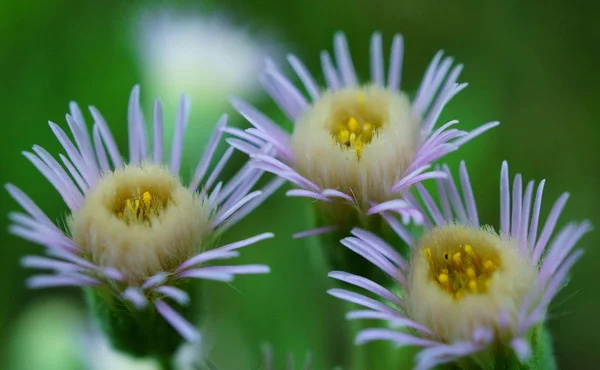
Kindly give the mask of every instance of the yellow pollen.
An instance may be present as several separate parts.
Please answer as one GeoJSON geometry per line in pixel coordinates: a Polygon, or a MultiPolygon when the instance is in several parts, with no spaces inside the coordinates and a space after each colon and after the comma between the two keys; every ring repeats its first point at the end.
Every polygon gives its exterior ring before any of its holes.
{"type": "Polygon", "coordinates": [[[150,204],[152,200],[152,197],[148,191],[147,191],[145,192],[144,192],[142,197],[145,207],[150,207],[150,204]]]}
{"type": "Polygon", "coordinates": [[[127,223],[150,222],[152,217],[158,215],[166,205],[165,202],[161,201],[155,197],[148,191],[144,191],[141,196],[139,195],[133,195],[125,199],[120,208],[115,212],[117,217],[127,223]]]}
{"type": "Polygon", "coordinates": [[[462,253],[458,252],[454,254],[452,258],[454,262],[456,265],[460,265],[461,263],[461,254],[462,253]]]}
{"type": "Polygon", "coordinates": [[[465,245],[464,249],[466,253],[470,256],[474,256],[474,254],[475,254],[473,249],[471,245],[467,244],[468,245],[465,245]]]}
{"type": "Polygon", "coordinates": [[[135,199],[133,203],[131,200],[132,199],[127,199],[126,202],[126,207],[130,212],[137,213],[138,209],[139,211],[139,206],[140,204],[139,199],[135,199]]]}
{"type": "Polygon", "coordinates": [[[349,131],[344,129],[345,130],[340,131],[337,138],[339,143],[348,143],[346,146],[349,146],[349,140],[350,133],[349,131]]]}
{"type": "Polygon", "coordinates": [[[500,268],[500,263],[499,256],[495,253],[486,248],[476,249],[470,244],[452,244],[441,246],[437,243],[434,247],[427,247],[423,248],[423,254],[429,265],[431,274],[434,280],[441,288],[449,293],[455,300],[459,300],[470,294],[480,294],[484,293],[488,290],[491,277],[500,268]]]}
{"type": "Polygon", "coordinates": [[[486,260],[484,263],[484,268],[489,271],[494,271],[496,269],[496,265],[490,260],[486,260]]]}
{"type": "Polygon", "coordinates": [[[364,145],[361,140],[361,142],[357,142],[355,145],[355,146],[357,153],[362,153],[362,150],[364,145]]]}
{"type": "Polygon", "coordinates": [[[350,132],[355,133],[358,131],[358,126],[359,126],[358,122],[355,117],[350,117],[350,118],[348,121],[347,126],[350,131],[350,132]]]}
{"type": "Polygon", "coordinates": [[[356,146],[356,135],[353,131],[350,135],[350,145],[352,146],[356,146]]]}
{"type": "Polygon", "coordinates": [[[468,287],[470,291],[474,293],[477,292],[477,282],[474,280],[470,280],[468,283],[468,287]]]}
{"type": "Polygon", "coordinates": [[[382,126],[382,124],[379,112],[372,112],[369,108],[371,104],[363,92],[357,94],[356,102],[353,107],[349,107],[336,114],[333,119],[332,134],[339,147],[344,150],[355,150],[358,160],[360,160],[365,146],[371,142],[377,135],[378,131],[382,126]]]}
{"type": "Polygon", "coordinates": [[[372,124],[367,122],[363,126],[362,134],[364,143],[365,142],[369,142],[372,140],[373,134],[373,126],[372,124]]]}

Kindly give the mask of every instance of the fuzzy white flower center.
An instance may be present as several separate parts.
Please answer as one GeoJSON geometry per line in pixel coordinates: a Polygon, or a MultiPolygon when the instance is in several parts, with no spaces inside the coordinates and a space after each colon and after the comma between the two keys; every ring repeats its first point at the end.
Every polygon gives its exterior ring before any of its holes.
{"type": "Polygon", "coordinates": [[[353,195],[360,200],[384,200],[388,195],[389,187],[401,176],[412,160],[418,142],[419,124],[413,115],[409,101],[406,95],[376,86],[369,85],[362,87],[354,87],[325,92],[303,115],[296,123],[291,143],[294,154],[294,168],[310,180],[322,187],[337,189],[353,195]]]}
{"type": "Polygon", "coordinates": [[[179,179],[170,174],[166,168],[146,164],[139,166],[130,166],[105,175],[86,196],[83,206],[72,214],[69,223],[71,233],[76,243],[82,247],[86,256],[98,265],[118,268],[130,281],[139,281],[160,271],[169,271],[194,254],[209,230],[210,211],[203,200],[182,185],[179,179]]]}
{"type": "Polygon", "coordinates": [[[442,339],[448,341],[469,340],[474,329],[479,326],[491,327],[500,332],[515,329],[518,312],[525,296],[533,289],[538,272],[520,254],[516,243],[512,240],[500,237],[491,229],[478,229],[457,225],[450,225],[429,230],[422,236],[413,258],[406,298],[409,312],[412,318],[428,327],[442,339]],[[505,318],[508,327],[500,328],[501,317],[505,318]]]}

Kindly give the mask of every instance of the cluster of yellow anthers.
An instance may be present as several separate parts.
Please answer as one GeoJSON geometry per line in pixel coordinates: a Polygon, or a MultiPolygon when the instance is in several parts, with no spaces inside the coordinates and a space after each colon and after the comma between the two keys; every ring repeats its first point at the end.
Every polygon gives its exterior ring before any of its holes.
{"type": "Polygon", "coordinates": [[[346,111],[336,113],[335,123],[331,133],[339,146],[343,149],[355,150],[358,160],[360,160],[364,146],[370,143],[372,139],[376,136],[381,125],[375,117],[370,117],[365,98],[364,93],[358,93],[358,103],[352,108],[353,112],[346,111]]]}
{"type": "Polygon", "coordinates": [[[165,202],[157,197],[153,197],[149,191],[145,191],[140,195],[133,195],[118,203],[116,211],[115,212],[118,218],[128,224],[132,223],[149,222],[151,221],[152,217],[158,215],[165,206],[165,202]]]}
{"type": "Polygon", "coordinates": [[[450,294],[457,300],[462,299],[467,293],[474,294],[484,293],[488,290],[490,283],[490,279],[500,266],[500,258],[497,254],[493,253],[478,254],[470,244],[460,244],[454,249],[446,250],[440,254],[432,255],[431,248],[425,248],[423,251],[425,258],[427,259],[432,277],[438,284],[442,288],[450,294]]]}

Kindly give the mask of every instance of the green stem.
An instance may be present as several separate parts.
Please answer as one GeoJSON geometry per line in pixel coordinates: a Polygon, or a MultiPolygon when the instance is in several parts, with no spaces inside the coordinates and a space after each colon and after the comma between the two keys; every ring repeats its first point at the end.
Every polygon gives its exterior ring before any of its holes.
{"type": "MultiPolygon", "coordinates": [[[[86,290],[86,299],[93,315],[101,330],[106,336],[114,349],[134,357],[142,358],[147,357],[171,359],[175,352],[184,341],[180,334],[157,312],[154,306],[150,305],[140,310],[136,309],[120,298],[113,296],[109,290],[102,286],[97,288],[90,288],[86,290]]],[[[178,310],[186,318],[193,319],[194,315],[189,305],[178,310]]],[[[188,286],[181,285],[180,288],[184,289],[193,295],[188,286]]]]}
{"type": "MultiPolygon", "coordinates": [[[[354,370],[367,369],[372,368],[368,366],[370,362],[367,357],[367,352],[365,346],[357,346],[353,343],[356,336],[364,326],[360,320],[349,320],[348,323],[348,333],[350,337],[351,341],[351,345],[353,349],[351,350],[349,358],[351,366],[349,369],[354,370]]],[[[353,305],[345,301],[343,307],[345,313],[354,309],[353,305]]]]}
{"type": "MultiPolygon", "coordinates": [[[[353,208],[337,204],[337,209],[333,212],[322,207],[316,207],[313,211],[313,224],[317,227],[327,226],[333,223],[337,225],[337,230],[319,235],[318,239],[319,243],[318,256],[314,256],[313,264],[325,273],[335,270],[351,273],[364,277],[380,284],[390,283],[390,278],[377,267],[360,255],[341,245],[341,239],[351,236],[351,230],[355,227],[359,227],[369,230],[395,246],[400,253],[405,255],[408,248],[401,243],[401,239],[393,233],[385,221],[378,215],[367,217],[353,208]]],[[[337,328],[334,344],[334,360],[336,365],[344,365],[343,369],[379,369],[396,368],[398,350],[391,343],[379,341],[360,346],[353,344],[356,336],[360,330],[376,327],[382,324],[372,320],[352,320],[337,328]]],[[[341,318],[345,317],[346,313],[356,309],[356,305],[341,301],[340,304],[333,306],[330,315],[337,315],[341,318]]],[[[337,286],[348,289],[348,285],[336,282],[337,286]]]]}
{"type": "Polygon", "coordinates": [[[532,352],[532,356],[526,365],[528,369],[537,370],[552,370],[557,369],[556,359],[555,358],[552,345],[552,340],[548,330],[544,325],[540,325],[533,330],[531,340],[532,352]]]}
{"type": "Polygon", "coordinates": [[[157,360],[162,370],[175,370],[175,368],[172,357],[166,356],[162,357],[158,357],[157,360]]]}
{"type": "Polygon", "coordinates": [[[551,339],[547,329],[542,324],[532,329],[528,339],[531,349],[531,356],[528,361],[521,363],[516,356],[513,350],[506,345],[493,348],[488,351],[457,361],[456,365],[462,370],[487,369],[533,370],[556,370],[557,366],[552,347],[551,339]]]}

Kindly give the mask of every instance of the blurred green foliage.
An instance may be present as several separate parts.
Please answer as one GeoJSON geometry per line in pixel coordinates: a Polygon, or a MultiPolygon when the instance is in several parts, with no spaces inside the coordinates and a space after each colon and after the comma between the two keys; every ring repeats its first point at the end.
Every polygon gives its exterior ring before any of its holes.
{"type": "MultiPolygon", "coordinates": [[[[338,29],[347,33],[357,71],[368,77],[368,40],[373,30],[381,30],[388,45],[396,31],[405,36],[404,88],[414,92],[434,51],[443,48],[466,66],[461,79],[471,85],[452,102],[441,119],[458,118],[465,129],[493,120],[500,120],[503,124],[447,158],[453,169],[463,157],[468,163],[482,219],[493,224],[498,220],[498,180],[501,160],[508,159],[512,173],[521,172],[526,179],[547,179],[544,213],[548,212],[552,202],[564,189],[573,193],[561,221],[589,218],[595,226],[600,223],[599,164],[600,72],[598,74],[600,35],[596,20],[599,6],[581,1],[542,3],[510,1],[483,4],[473,0],[450,2],[428,1],[292,1],[205,0],[169,2],[170,6],[188,11],[205,10],[228,14],[233,23],[252,31],[268,32],[284,43],[319,77],[318,51],[331,46],[333,33],[338,29]]],[[[63,125],[70,99],[99,108],[111,126],[121,148],[126,148],[126,105],[129,92],[134,83],[144,84],[133,42],[131,21],[140,9],[166,5],[157,1],[58,1],[8,2],[0,3],[0,110],[3,122],[1,141],[0,182],[18,184],[53,219],[60,220],[67,210],[57,194],[20,153],[38,143],[54,154],[62,151],[46,124],[47,119],[63,125]]],[[[292,240],[289,235],[308,226],[307,201],[286,198],[281,191],[226,237],[229,241],[266,231],[275,231],[278,237],[244,251],[243,262],[268,264],[273,267],[271,276],[241,278],[232,286],[209,284],[207,303],[217,320],[211,324],[214,362],[225,369],[258,362],[260,341],[272,342],[279,363],[290,350],[299,363],[308,349],[314,351],[318,370],[333,365],[336,335],[344,319],[330,314],[336,302],[324,293],[330,283],[311,256],[320,254],[311,240],[292,240]]],[[[593,368],[600,360],[595,341],[600,329],[600,296],[594,287],[600,252],[595,246],[600,240],[600,234],[596,231],[583,239],[586,256],[574,267],[572,281],[551,307],[549,324],[561,368],[593,368]]],[[[5,191],[0,193],[1,224],[0,279],[0,368],[6,369],[16,321],[27,306],[36,305],[46,295],[82,298],[76,290],[28,291],[23,286],[28,272],[19,267],[19,257],[42,249],[7,234],[7,213],[18,208],[5,191]]],[[[192,122],[214,122],[215,112],[192,111],[192,122]]],[[[234,121],[243,124],[239,116],[232,114],[234,121]]],[[[274,112],[273,107],[263,102],[263,107],[274,112]]]]}

